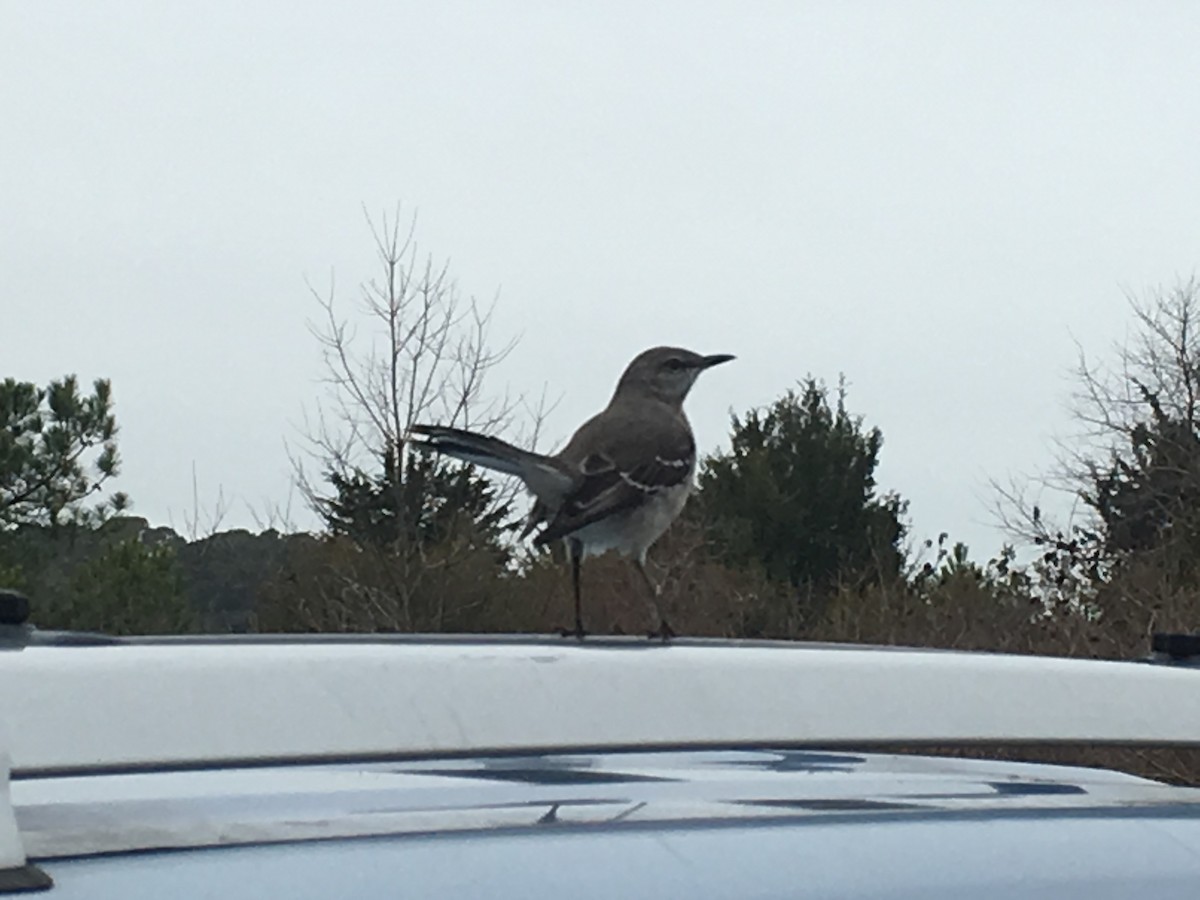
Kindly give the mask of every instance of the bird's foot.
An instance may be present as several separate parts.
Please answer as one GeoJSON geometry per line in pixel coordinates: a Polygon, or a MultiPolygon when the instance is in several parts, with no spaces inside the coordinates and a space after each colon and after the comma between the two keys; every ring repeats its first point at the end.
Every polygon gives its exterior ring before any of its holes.
{"type": "Polygon", "coordinates": [[[658,629],[648,632],[648,637],[650,640],[659,639],[665,644],[670,638],[678,636],[664,618],[660,623],[658,629]]]}

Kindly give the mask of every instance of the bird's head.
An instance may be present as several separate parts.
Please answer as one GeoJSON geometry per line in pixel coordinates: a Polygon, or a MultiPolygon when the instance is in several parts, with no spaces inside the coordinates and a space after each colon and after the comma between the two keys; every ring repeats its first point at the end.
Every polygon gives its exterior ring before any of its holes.
{"type": "Polygon", "coordinates": [[[649,395],[668,403],[682,403],[701,372],[708,368],[735,359],[731,354],[720,354],[704,356],[685,349],[672,347],[657,347],[642,352],[628,365],[617,386],[617,395],[632,391],[649,395]]]}

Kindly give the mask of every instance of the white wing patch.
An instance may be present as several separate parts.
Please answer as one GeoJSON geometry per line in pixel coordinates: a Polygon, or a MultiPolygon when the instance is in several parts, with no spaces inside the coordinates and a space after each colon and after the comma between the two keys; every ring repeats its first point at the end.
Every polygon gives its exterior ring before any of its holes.
{"type": "Polygon", "coordinates": [[[651,485],[640,482],[633,478],[629,473],[623,472],[618,472],[620,478],[628,485],[644,493],[650,494],[654,494],[663,489],[664,485],[651,485]]]}
{"type": "Polygon", "coordinates": [[[692,457],[670,459],[655,455],[655,462],[660,465],[675,468],[689,468],[692,463],[692,457]]]}
{"type": "Polygon", "coordinates": [[[622,471],[617,472],[622,481],[627,485],[646,494],[656,494],[666,489],[674,487],[686,479],[693,463],[693,457],[679,458],[666,458],[655,455],[655,463],[667,472],[654,473],[652,469],[646,474],[651,474],[655,483],[651,483],[639,480],[630,472],[622,471]],[[661,475],[666,477],[653,477],[661,475]]]}

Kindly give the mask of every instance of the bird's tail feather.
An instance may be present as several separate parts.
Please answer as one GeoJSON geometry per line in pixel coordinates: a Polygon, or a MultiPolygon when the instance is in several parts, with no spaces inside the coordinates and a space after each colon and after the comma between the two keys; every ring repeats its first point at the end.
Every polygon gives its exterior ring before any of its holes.
{"type": "Polygon", "coordinates": [[[535,456],[502,440],[452,427],[415,425],[410,430],[410,437],[419,437],[413,443],[424,446],[443,454],[511,475],[521,475],[521,464],[528,457],[535,456]]]}
{"type": "Polygon", "coordinates": [[[413,443],[473,464],[521,478],[535,495],[541,497],[545,491],[561,491],[571,482],[571,475],[553,458],[521,449],[500,439],[448,426],[414,425],[409,432],[413,443]]]}

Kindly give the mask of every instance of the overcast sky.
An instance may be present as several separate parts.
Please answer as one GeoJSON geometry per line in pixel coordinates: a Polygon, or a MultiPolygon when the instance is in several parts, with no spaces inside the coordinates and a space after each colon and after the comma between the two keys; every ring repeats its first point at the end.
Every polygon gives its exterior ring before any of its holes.
{"type": "Polygon", "coordinates": [[[769,403],[804,375],[850,380],[849,407],[885,433],[879,482],[910,499],[916,537],[947,531],[983,558],[1003,541],[990,524],[988,480],[1049,466],[1054,436],[1065,432],[1074,340],[1100,355],[1129,325],[1124,290],[1142,291],[1192,273],[1200,253],[1200,5],[1188,2],[585,3],[11,2],[0,4],[0,375],[42,382],[69,372],[113,379],[124,463],[120,485],[152,522],[180,526],[192,505],[192,465],[208,508],[221,488],[232,504],[226,526],[253,526],[249,508],[288,500],[290,473],[285,448],[319,390],[320,352],[305,325],[318,312],[304,282],[335,278],[345,298],[373,272],[362,207],[417,211],[420,249],[449,260],[464,292],[498,300],[494,336],[521,340],[492,384],[562,397],[547,427],[552,444],[605,404],[623,365],[642,348],[666,342],[739,359],[702,377],[687,405],[703,450],[726,443],[729,413],[769,403]]]}

